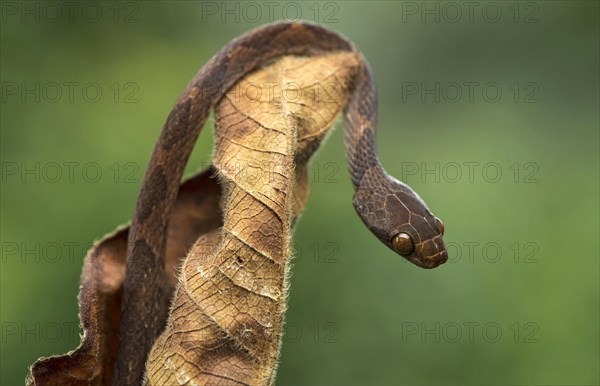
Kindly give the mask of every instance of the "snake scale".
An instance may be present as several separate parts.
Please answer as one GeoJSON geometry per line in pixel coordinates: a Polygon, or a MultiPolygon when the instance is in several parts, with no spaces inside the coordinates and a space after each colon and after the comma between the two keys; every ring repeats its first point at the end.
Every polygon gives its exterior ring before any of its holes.
{"type": "Polygon", "coordinates": [[[378,239],[394,251],[413,263],[424,268],[434,268],[447,260],[447,252],[442,238],[444,231],[443,223],[432,214],[423,201],[410,187],[387,174],[379,161],[375,144],[376,136],[377,95],[374,80],[368,63],[347,39],[323,27],[305,22],[278,22],[250,31],[233,40],[207,62],[190,82],[168,117],[152,154],[135,208],[128,241],[127,262],[127,275],[124,285],[122,310],[126,310],[120,323],[120,340],[115,378],[116,384],[139,384],[146,359],[140,352],[148,352],[161,329],[169,306],[169,295],[159,283],[164,279],[162,268],[169,214],[175,202],[183,171],[197,138],[211,110],[229,89],[245,76],[273,59],[286,55],[306,56],[310,57],[337,52],[351,52],[359,54],[363,63],[354,83],[352,92],[344,109],[345,133],[344,138],[347,162],[355,192],[353,204],[361,220],[378,239]],[[157,315],[154,319],[140,322],[138,315],[157,315]],[[148,268],[141,271],[140,266],[148,268]]]}

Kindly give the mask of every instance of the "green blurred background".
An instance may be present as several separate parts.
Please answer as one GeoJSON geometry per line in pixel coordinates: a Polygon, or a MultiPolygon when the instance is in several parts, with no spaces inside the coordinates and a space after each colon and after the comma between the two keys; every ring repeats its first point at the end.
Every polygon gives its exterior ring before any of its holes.
{"type": "MultiPolygon", "coordinates": [[[[199,67],[232,38],[264,23],[288,17],[322,22],[350,38],[368,58],[378,82],[380,105],[378,146],[387,171],[411,184],[445,223],[451,261],[430,272],[402,261],[383,246],[364,228],[351,206],[352,190],[345,167],[341,127],[337,128],[313,161],[311,196],[294,236],[298,258],[294,262],[286,330],[278,374],[277,384],[491,384],[599,384],[599,77],[599,7],[596,1],[474,2],[471,11],[465,3],[372,1],[265,3],[213,2],[97,2],[90,6],[76,1],[72,20],[61,1],[52,9],[39,2],[2,2],[1,47],[2,110],[1,117],[2,186],[1,203],[1,385],[23,384],[28,366],[41,356],[66,352],[78,346],[76,301],[82,259],[88,244],[130,218],[144,169],[159,131],[176,98],[199,67]],[[70,100],[65,82],[80,82],[70,100]],[[103,95],[95,102],[94,84],[99,85],[103,95]],[[71,179],[66,164],[78,161],[71,179]],[[54,84],[60,84],[62,95],[56,98],[54,84]]],[[[213,142],[210,128],[203,131],[185,174],[196,172],[208,158],[213,142]]]]}

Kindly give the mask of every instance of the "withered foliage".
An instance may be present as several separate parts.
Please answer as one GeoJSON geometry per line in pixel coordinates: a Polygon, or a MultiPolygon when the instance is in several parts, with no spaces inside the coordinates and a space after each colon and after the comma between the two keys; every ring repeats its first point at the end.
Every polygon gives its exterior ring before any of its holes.
{"type": "MultiPolygon", "coordinates": [[[[144,383],[148,385],[229,384],[267,385],[274,383],[286,306],[287,272],[289,265],[292,228],[308,196],[308,162],[346,103],[353,79],[362,62],[355,53],[338,53],[310,58],[286,56],[247,76],[228,92],[215,109],[215,147],[212,167],[182,184],[174,210],[170,213],[165,264],[165,285],[172,294],[172,303],[165,329],[155,341],[146,363],[144,383]]],[[[113,379],[122,313],[121,304],[124,280],[126,276],[127,228],[122,228],[105,238],[89,251],[84,263],[79,299],[81,320],[84,333],[81,345],[71,353],[39,360],[32,366],[28,383],[32,385],[106,385],[122,383],[113,379]]]]}

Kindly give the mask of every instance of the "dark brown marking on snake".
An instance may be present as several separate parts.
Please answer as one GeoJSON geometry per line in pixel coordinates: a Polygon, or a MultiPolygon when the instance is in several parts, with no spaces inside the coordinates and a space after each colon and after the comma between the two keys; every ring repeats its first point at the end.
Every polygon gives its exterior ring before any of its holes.
{"type": "Polygon", "coordinates": [[[172,110],[167,119],[167,123],[165,127],[166,128],[164,140],[162,142],[163,147],[166,151],[170,149],[179,141],[185,139],[185,127],[191,123],[189,121],[191,117],[190,113],[193,100],[189,99],[178,105],[172,110]]]}
{"type": "MultiPolygon", "coordinates": [[[[146,189],[139,194],[143,194],[154,202],[160,202],[165,199],[167,179],[163,170],[160,168],[154,170],[148,179],[149,183],[144,185],[142,189],[146,189]]],[[[141,224],[143,223],[149,218],[153,211],[153,207],[149,205],[143,205],[138,212],[138,218],[141,224]]]]}
{"type": "MultiPolygon", "coordinates": [[[[345,38],[321,26],[298,22],[267,25],[249,32],[235,39],[209,60],[194,77],[178,100],[155,146],[138,199],[129,235],[127,262],[127,274],[124,285],[123,317],[120,326],[121,337],[114,380],[115,385],[140,384],[147,355],[155,338],[159,335],[166,320],[169,300],[167,293],[149,289],[161,286],[162,266],[154,261],[164,259],[167,221],[174,203],[184,168],[200,131],[208,116],[208,112],[234,84],[250,72],[280,56],[289,55],[315,56],[335,52],[359,52],[345,38]],[[149,248],[131,248],[132,240],[142,240],[149,248]],[[154,315],[150,320],[138,317],[140,315],[154,315]],[[149,216],[154,211],[162,211],[161,215],[149,216]],[[146,276],[151,265],[155,270],[146,276]]],[[[372,74],[367,62],[363,59],[363,67],[354,83],[354,90],[344,110],[346,157],[355,192],[353,203],[360,218],[379,240],[396,252],[394,240],[402,233],[408,235],[415,248],[404,258],[424,268],[433,268],[447,260],[447,253],[442,238],[443,229],[424,203],[410,187],[388,175],[380,164],[375,147],[375,135],[377,108],[377,95],[372,74]],[[399,209],[395,201],[399,201],[404,209],[399,209]]]]}

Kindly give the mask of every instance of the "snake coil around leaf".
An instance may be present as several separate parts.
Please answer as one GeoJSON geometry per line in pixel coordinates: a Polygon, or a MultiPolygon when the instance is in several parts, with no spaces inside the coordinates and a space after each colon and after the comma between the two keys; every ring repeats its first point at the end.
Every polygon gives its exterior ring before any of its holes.
{"type": "Polygon", "coordinates": [[[366,60],[347,39],[321,26],[302,22],[279,22],[250,31],[233,40],[207,62],[190,82],[177,101],[164,126],[153,152],[137,202],[129,236],[127,258],[127,276],[124,284],[123,309],[128,309],[120,323],[121,339],[116,377],[130,384],[140,379],[145,357],[140,351],[148,351],[163,327],[164,316],[168,311],[170,294],[151,284],[162,280],[158,271],[136,274],[135,266],[144,261],[146,265],[160,264],[165,248],[165,234],[168,218],[176,198],[183,171],[198,136],[212,109],[232,86],[251,72],[279,57],[291,55],[309,57],[344,52],[356,53],[362,62],[347,103],[344,109],[346,158],[355,192],[353,204],[361,220],[378,239],[394,251],[413,263],[424,268],[434,268],[447,260],[447,253],[442,237],[444,230],[442,222],[432,214],[424,202],[410,187],[387,174],[379,161],[376,146],[377,93],[372,73],[366,60]],[[154,321],[147,322],[141,330],[136,322],[136,314],[158,314],[154,321]],[[135,348],[126,342],[138,342],[135,348]],[[140,281],[149,285],[139,285],[140,281]]]}

